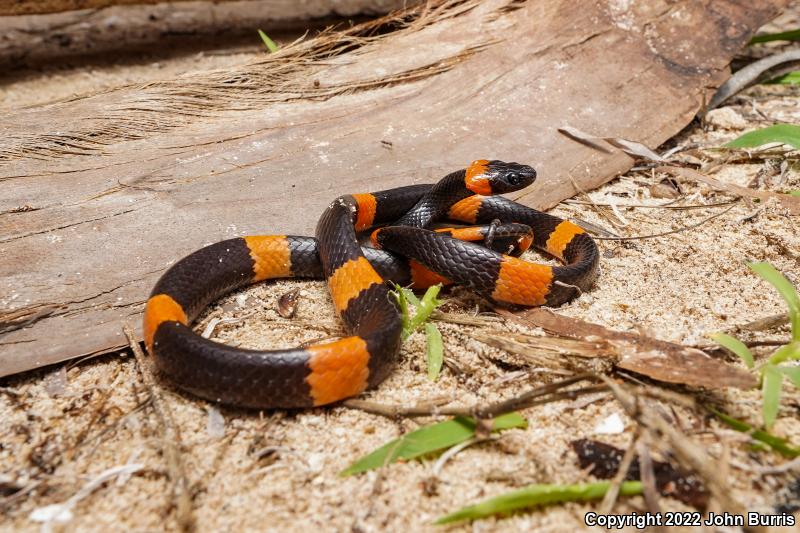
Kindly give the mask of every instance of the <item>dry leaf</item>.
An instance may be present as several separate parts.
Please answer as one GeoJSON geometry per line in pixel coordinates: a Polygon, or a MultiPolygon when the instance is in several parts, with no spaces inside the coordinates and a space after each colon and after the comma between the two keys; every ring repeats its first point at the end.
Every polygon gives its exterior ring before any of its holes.
{"type": "Polygon", "coordinates": [[[759,80],[764,73],[777,66],[786,63],[800,61],[800,50],[794,49],[766,57],[754,62],[739,70],[727,81],[721,86],[718,89],[707,106],[707,110],[711,110],[718,106],[730,97],[736,94],[759,80]]]}
{"type": "Polygon", "coordinates": [[[569,126],[565,126],[558,129],[558,131],[578,141],[608,153],[610,151],[596,141],[603,141],[621,150],[630,156],[636,158],[648,159],[653,161],[662,162],[664,159],[644,144],[634,141],[616,137],[598,137],[569,126]]]}
{"type": "Polygon", "coordinates": [[[669,166],[660,166],[655,169],[658,172],[664,172],[669,174],[704,183],[719,191],[730,192],[742,196],[752,198],[758,198],[765,201],[774,198],[793,215],[800,215],[800,197],[796,197],[785,194],[768,191],[763,191],[751,189],[737,185],[725,183],[688,168],[669,166]]]}
{"type": "Polygon", "coordinates": [[[623,332],[608,329],[603,326],[556,314],[544,308],[535,308],[518,313],[497,309],[499,314],[511,320],[527,326],[541,327],[551,333],[568,337],[574,337],[593,342],[604,342],[617,358],[616,366],[639,373],[660,381],[705,387],[711,389],[730,387],[746,389],[756,386],[756,381],[752,374],[710,357],[703,351],[660,340],[635,333],[623,332]]]}
{"type": "Polygon", "coordinates": [[[277,311],[282,318],[292,318],[296,311],[299,298],[299,293],[300,289],[298,288],[284,294],[279,298],[278,303],[277,311]]]}

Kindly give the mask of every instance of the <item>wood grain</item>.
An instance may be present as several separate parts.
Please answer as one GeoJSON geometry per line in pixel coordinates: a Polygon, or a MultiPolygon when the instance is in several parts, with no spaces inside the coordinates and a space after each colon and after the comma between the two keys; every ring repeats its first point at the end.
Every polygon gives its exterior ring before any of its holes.
{"type": "MultiPolygon", "coordinates": [[[[405,0],[308,0],[301,2],[293,0],[230,0],[221,2],[199,1],[133,3],[111,2],[71,2],[64,4],[87,6],[91,4],[96,8],[41,14],[0,17],[0,66],[15,68],[49,64],[63,58],[93,56],[111,53],[170,49],[176,46],[203,43],[208,47],[216,40],[229,40],[247,35],[254,48],[261,43],[255,29],[262,29],[272,36],[288,32],[318,31],[347,17],[382,14],[405,6],[405,0]]],[[[39,2],[24,4],[37,7],[39,2]]]]}
{"type": "Polygon", "coordinates": [[[114,350],[127,344],[120,326],[128,320],[138,325],[144,301],[159,275],[175,260],[201,246],[240,234],[312,234],[318,215],[336,195],[432,181],[478,157],[514,160],[534,165],[539,173],[538,183],[517,197],[522,203],[545,209],[576,193],[576,187],[591,190],[631,167],[632,159],[621,153],[599,153],[556,132],[565,124],[601,136],[625,137],[656,147],[687,125],[710,93],[727,78],[729,60],[761,25],[776,15],[785,0],[753,1],[640,0],[627,12],[615,12],[609,4],[589,0],[548,2],[494,0],[444,3],[449,10],[436,12],[437,3],[406,15],[405,24],[379,36],[346,40],[348,48],[333,48],[324,60],[300,61],[290,49],[260,62],[223,72],[190,74],[169,82],[133,87],[5,114],[0,129],[0,332],[0,376],[88,354],[114,350]]]}

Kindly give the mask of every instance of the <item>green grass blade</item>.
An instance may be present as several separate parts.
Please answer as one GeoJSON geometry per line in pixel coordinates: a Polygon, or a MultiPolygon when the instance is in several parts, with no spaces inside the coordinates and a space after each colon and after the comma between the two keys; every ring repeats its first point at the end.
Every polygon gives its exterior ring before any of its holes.
{"type": "Polygon", "coordinates": [[[748,265],[754,272],[773,285],[778,291],[785,301],[789,310],[789,314],[792,331],[792,338],[796,341],[800,340],[800,298],[794,286],[774,267],[770,263],[762,262],[757,263],[749,263],[748,265]]]}
{"type": "MultiPolygon", "coordinates": [[[[341,472],[340,476],[347,476],[378,468],[392,462],[412,459],[444,450],[461,443],[475,436],[476,423],[474,419],[466,417],[458,417],[453,419],[423,427],[386,444],[360,459],[341,472]]],[[[497,431],[513,428],[523,428],[527,426],[527,421],[517,413],[509,413],[498,417],[493,420],[492,430],[497,431]]]]}
{"type": "MultiPolygon", "coordinates": [[[[504,514],[538,505],[567,502],[577,502],[601,499],[609,489],[611,481],[569,485],[534,484],[522,489],[506,493],[471,506],[466,507],[438,519],[435,524],[443,524],[467,520],[473,520],[499,514],[504,514]]],[[[621,484],[619,494],[625,496],[637,495],[643,492],[641,481],[628,481],[621,484]]]]}
{"type": "Polygon", "coordinates": [[[768,364],[777,365],[788,360],[800,360],[800,340],[794,340],[777,349],[768,359],[768,364]]]}
{"type": "Polygon", "coordinates": [[[800,448],[794,447],[785,439],[773,435],[765,431],[757,429],[749,424],[734,418],[709,406],[705,407],[716,416],[724,423],[733,429],[748,434],[755,440],[763,443],[779,453],[787,457],[792,458],[800,456],[800,448]]]}
{"type": "Polygon", "coordinates": [[[711,339],[740,357],[749,369],[754,367],[754,359],[752,353],[746,345],[734,337],[723,333],[716,333],[709,336],[711,339]]]}
{"type": "Polygon", "coordinates": [[[776,420],[780,404],[781,388],[783,375],[774,365],[768,365],[764,367],[762,384],[763,412],[764,425],[766,429],[770,429],[776,420]]]}
{"type": "Polygon", "coordinates": [[[444,352],[442,336],[435,324],[427,323],[425,325],[427,341],[427,356],[428,378],[433,381],[438,380],[443,363],[443,356],[444,352]]]}
{"type": "Polygon", "coordinates": [[[800,40],[800,29],[777,33],[765,34],[753,37],[749,43],[750,45],[780,40],[789,41],[800,40]]]}
{"type": "Polygon", "coordinates": [[[792,71],[776,78],[772,79],[767,82],[769,84],[800,84],[800,71],[792,71]]]}
{"type": "Polygon", "coordinates": [[[279,47],[266,33],[259,29],[257,31],[265,45],[271,54],[278,51],[279,47]]]}
{"type": "Polygon", "coordinates": [[[795,387],[800,388],[800,367],[795,366],[791,367],[787,366],[780,366],[776,368],[785,376],[788,377],[795,387]]]}
{"type": "Polygon", "coordinates": [[[778,124],[746,133],[734,140],[724,145],[724,147],[733,148],[746,148],[757,147],[768,143],[779,142],[796,148],[800,148],[800,126],[789,124],[778,124]]]}

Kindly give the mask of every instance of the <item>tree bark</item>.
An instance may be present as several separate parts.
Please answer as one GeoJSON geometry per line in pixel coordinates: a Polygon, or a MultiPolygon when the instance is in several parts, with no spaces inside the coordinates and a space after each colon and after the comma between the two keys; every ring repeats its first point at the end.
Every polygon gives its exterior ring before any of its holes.
{"type": "Polygon", "coordinates": [[[604,183],[632,166],[632,159],[621,153],[599,153],[557,132],[568,125],[602,137],[624,137],[656,147],[688,125],[714,89],[728,77],[729,60],[787,1],[687,0],[640,0],[625,12],[591,0],[550,2],[497,0],[435,1],[390,19],[309,40],[235,69],[187,74],[175,80],[130,87],[7,114],[0,127],[0,327],[0,376],[127,345],[120,326],[127,321],[139,324],[144,303],[157,278],[177,259],[206,244],[246,234],[312,234],[319,214],[338,195],[432,181],[479,158],[514,160],[534,165],[540,179],[515,199],[538,208],[549,208],[561,200],[604,183]]]}

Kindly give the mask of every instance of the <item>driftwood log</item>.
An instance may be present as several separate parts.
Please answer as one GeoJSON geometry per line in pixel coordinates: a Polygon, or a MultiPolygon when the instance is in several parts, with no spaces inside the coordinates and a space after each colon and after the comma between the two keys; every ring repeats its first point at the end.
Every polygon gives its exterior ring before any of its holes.
{"type": "Polygon", "coordinates": [[[76,357],[118,349],[126,344],[121,327],[124,322],[139,324],[144,302],[157,277],[177,259],[205,244],[239,235],[279,233],[312,234],[318,215],[336,195],[436,180],[445,173],[482,157],[522,161],[536,166],[540,179],[516,199],[539,208],[548,208],[581,189],[590,190],[631,167],[632,160],[624,154],[597,152],[556,132],[565,124],[601,136],[619,136],[658,146],[689,123],[714,89],[729,76],[728,62],[760,26],[774,16],[785,1],[642,0],[621,11],[615,1],[435,1],[374,23],[300,42],[260,61],[223,71],[191,73],[174,80],[135,86],[6,114],[0,126],[0,364],[0,376],[76,357]]]}
{"type": "Polygon", "coordinates": [[[217,38],[229,38],[248,34],[254,47],[261,44],[255,29],[262,29],[271,35],[275,32],[300,31],[322,27],[351,16],[384,14],[410,3],[404,0],[311,0],[300,2],[293,0],[229,0],[221,2],[201,1],[183,1],[179,3],[149,2],[144,5],[114,5],[134,2],[76,0],[65,2],[4,2],[0,0],[0,14],[25,9],[47,14],[0,17],[0,66],[14,67],[35,65],[67,57],[93,55],[119,51],[162,50],[167,47],[217,38]],[[50,13],[58,7],[65,8],[73,5],[95,9],[50,13]]]}

